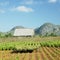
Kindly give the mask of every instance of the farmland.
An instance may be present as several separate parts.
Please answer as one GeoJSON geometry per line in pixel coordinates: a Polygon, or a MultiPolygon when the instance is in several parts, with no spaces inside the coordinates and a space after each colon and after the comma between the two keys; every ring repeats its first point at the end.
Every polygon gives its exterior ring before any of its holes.
{"type": "Polygon", "coordinates": [[[10,37],[6,38],[0,38],[0,60],[60,60],[60,37],[40,37],[42,38],[38,37],[26,37],[28,38],[24,37],[23,38],[21,37],[14,37],[8,38],[10,37]]]}

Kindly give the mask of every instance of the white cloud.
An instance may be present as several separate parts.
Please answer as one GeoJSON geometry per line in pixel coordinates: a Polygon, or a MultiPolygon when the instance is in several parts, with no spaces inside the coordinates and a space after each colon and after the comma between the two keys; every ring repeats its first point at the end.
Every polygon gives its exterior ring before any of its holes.
{"type": "Polygon", "coordinates": [[[5,11],[1,9],[0,8],[0,13],[5,13],[5,11]]]}
{"type": "Polygon", "coordinates": [[[31,12],[35,11],[31,8],[29,8],[25,6],[19,6],[12,9],[14,11],[26,12],[31,12]]]}
{"type": "Polygon", "coordinates": [[[56,3],[58,1],[56,0],[50,0],[47,2],[52,3],[56,3]]]}

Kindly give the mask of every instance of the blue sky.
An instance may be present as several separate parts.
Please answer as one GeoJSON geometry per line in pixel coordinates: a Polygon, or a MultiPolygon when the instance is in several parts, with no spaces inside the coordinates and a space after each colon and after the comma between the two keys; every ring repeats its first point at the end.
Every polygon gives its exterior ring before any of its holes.
{"type": "Polygon", "coordinates": [[[29,28],[34,28],[38,27],[47,22],[53,23],[56,24],[60,24],[60,0],[0,0],[0,31],[8,31],[15,26],[23,26],[29,28]]]}

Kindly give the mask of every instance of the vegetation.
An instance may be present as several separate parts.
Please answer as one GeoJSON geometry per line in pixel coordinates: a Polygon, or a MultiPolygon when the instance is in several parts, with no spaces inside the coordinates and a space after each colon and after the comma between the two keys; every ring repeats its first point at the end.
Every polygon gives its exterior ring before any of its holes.
{"type": "MultiPolygon", "coordinates": [[[[37,41],[33,39],[35,38],[32,38],[33,40],[30,39],[31,40],[27,40],[30,38],[28,36],[28,39],[26,40],[23,40],[23,39],[19,41],[20,40],[12,41],[14,42],[10,41],[12,42],[7,41],[9,42],[1,42],[0,45],[0,50],[15,50],[13,49],[20,50],[18,49],[23,50],[23,49],[26,50],[33,49],[33,50],[38,48],[41,47],[60,47],[60,40],[43,40],[45,41],[41,40],[37,40],[37,41]]],[[[10,37],[10,34],[9,35],[10,37]]],[[[26,38],[25,37],[25,39],[26,39],[26,38]]],[[[39,39],[39,38],[38,37],[38,39],[39,39]]]]}
{"type": "Polygon", "coordinates": [[[54,41],[45,41],[41,42],[29,41],[25,41],[21,42],[23,41],[19,42],[11,42],[5,43],[7,42],[3,43],[0,43],[0,50],[13,50],[15,49],[20,50],[18,49],[22,50],[25,49],[23,50],[36,49],[42,46],[43,47],[60,47],[60,40],[56,40],[54,41]]]}
{"type": "Polygon", "coordinates": [[[6,35],[5,33],[5,37],[12,37],[12,34],[11,33],[7,33],[6,35]]]}
{"type": "Polygon", "coordinates": [[[28,38],[24,37],[23,38],[21,37],[12,37],[0,38],[0,60],[43,60],[41,59],[46,60],[60,60],[60,37],[43,37],[45,38],[41,37],[35,36],[37,37],[26,37],[28,38]]]}

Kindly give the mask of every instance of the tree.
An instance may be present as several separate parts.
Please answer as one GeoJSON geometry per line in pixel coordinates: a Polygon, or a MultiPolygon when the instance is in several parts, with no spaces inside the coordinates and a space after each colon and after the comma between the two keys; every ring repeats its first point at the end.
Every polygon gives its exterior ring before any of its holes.
{"type": "Polygon", "coordinates": [[[48,32],[44,35],[47,37],[48,36],[48,32]]]}
{"type": "Polygon", "coordinates": [[[58,36],[56,34],[52,33],[48,36],[58,36]]]}
{"type": "Polygon", "coordinates": [[[1,38],[1,34],[0,32],[0,36],[1,38]]]}
{"type": "Polygon", "coordinates": [[[7,37],[12,37],[12,34],[10,33],[8,33],[4,36],[7,37]]]}

